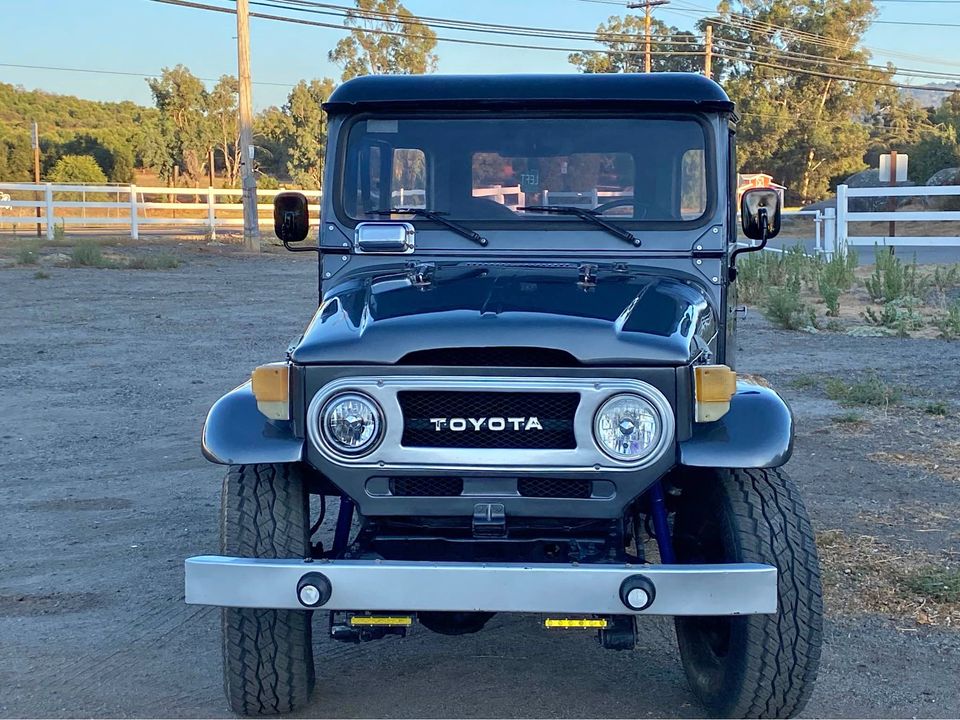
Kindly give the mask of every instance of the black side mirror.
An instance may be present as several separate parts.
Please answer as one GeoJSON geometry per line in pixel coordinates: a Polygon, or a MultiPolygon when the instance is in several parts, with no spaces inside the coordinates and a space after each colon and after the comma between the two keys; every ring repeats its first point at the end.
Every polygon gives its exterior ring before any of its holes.
{"type": "Polygon", "coordinates": [[[305,196],[296,192],[283,192],[276,196],[274,202],[274,227],[276,235],[288,250],[297,251],[315,250],[317,248],[291,248],[289,244],[303,241],[309,233],[310,226],[309,215],[309,205],[305,196]]]}
{"type": "Polygon", "coordinates": [[[774,237],[779,233],[781,225],[781,217],[780,196],[776,190],[767,188],[751,188],[743,192],[741,199],[741,223],[744,234],[750,239],[759,240],[765,245],[765,241],[774,237]]]}

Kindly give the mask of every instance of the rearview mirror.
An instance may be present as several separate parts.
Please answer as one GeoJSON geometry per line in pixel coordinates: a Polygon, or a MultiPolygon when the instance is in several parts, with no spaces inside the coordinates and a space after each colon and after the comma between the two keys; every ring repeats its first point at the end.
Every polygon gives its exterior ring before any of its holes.
{"type": "Polygon", "coordinates": [[[303,194],[295,192],[283,192],[276,196],[274,202],[274,224],[275,234],[286,247],[289,243],[302,242],[307,236],[310,228],[309,215],[309,203],[303,194]]]}
{"type": "Polygon", "coordinates": [[[741,199],[741,223],[743,232],[749,239],[765,241],[774,237],[780,232],[781,218],[780,196],[776,190],[768,188],[751,188],[743,192],[741,199]]]}

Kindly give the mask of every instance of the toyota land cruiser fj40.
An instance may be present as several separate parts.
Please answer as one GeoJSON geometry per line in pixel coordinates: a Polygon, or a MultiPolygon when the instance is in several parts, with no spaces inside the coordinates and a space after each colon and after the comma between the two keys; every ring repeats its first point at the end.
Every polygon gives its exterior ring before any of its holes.
{"type": "Polygon", "coordinates": [[[251,380],[222,397],[209,412],[201,437],[204,456],[229,468],[223,485],[220,554],[186,560],[186,602],[222,606],[225,688],[233,711],[251,715],[288,712],[308,703],[314,683],[312,631],[322,615],[331,638],[357,643],[425,628],[445,635],[477,632],[496,613],[538,614],[546,628],[593,628],[605,648],[632,649],[645,615],[674,615],[680,655],[692,689],[713,715],[786,717],[801,711],[813,687],[821,651],[821,592],[814,536],[797,488],[781,468],[791,456],[794,423],[786,403],[764,383],[735,376],[737,255],[759,249],[780,230],[780,199],[773,190],[747,190],[741,201],[741,227],[754,244],[737,243],[735,107],[717,84],[696,74],[364,77],[340,85],[325,105],[329,134],[318,238],[310,244],[308,200],[294,192],[275,198],[276,234],[290,250],[319,253],[319,308],[283,360],[255,368],[251,380]],[[331,543],[322,544],[317,532],[327,508],[337,509],[331,543]]]}

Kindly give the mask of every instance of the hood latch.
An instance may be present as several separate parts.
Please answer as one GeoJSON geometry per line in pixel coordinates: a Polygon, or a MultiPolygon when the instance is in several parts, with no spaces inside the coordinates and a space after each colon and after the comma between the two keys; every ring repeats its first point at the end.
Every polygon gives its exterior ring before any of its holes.
{"type": "Polygon", "coordinates": [[[593,290],[597,284],[597,278],[596,276],[597,266],[592,264],[583,264],[578,268],[579,275],[578,286],[587,291],[593,290]]]}
{"type": "Polygon", "coordinates": [[[413,286],[422,289],[427,289],[433,284],[436,265],[432,263],[408,263],[406,267],[407,274],[413,286]]]}

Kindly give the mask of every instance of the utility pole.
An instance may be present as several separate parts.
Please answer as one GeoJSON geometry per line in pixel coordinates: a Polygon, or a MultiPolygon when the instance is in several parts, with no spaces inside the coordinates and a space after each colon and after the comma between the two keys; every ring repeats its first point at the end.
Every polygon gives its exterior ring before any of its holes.
{"type": "Polygon", "coordinates": [[[260,241],[257,202],[256,181],[253,171],[252,99],[250,64],[249,13],[249,0],[236,0],[237,26],[240,132],[242,196],[244,223],[244,248],[254,252],[260,252],[260,241]]]}
{"type": "Polygon", "coordinates": [[[669,0],[645,0],[642,2],[630,2],[625,6],[629,9],[644,8],[644,73],[650,73],[652,68],[651,57],[651,16],[653,8],[669,4],[669,0]]]}
{"type": "MultiPolygon", "coordinates": [[[[39,186],[40,180],[40,150],[38,124],[34,122],[32,123],[31,141],[33,153],[34,173],[34,182],[39,186]]],[[[39,193],[35,193],[35,199],[38,203],[36,210],[36,216],[38,220],[36,227],[37,238],[42,236],[40,220],[42,216],[42,212],[39,203],[39,193]]]]}
{"type": "Polygon", "coordinates": [[[708,78],[712,78],[712,58],[713,52],[712,48],[713,34],[713,30],[712,25],[707,25],[705,29],[705,48],[704,75],[708,78]]]}

